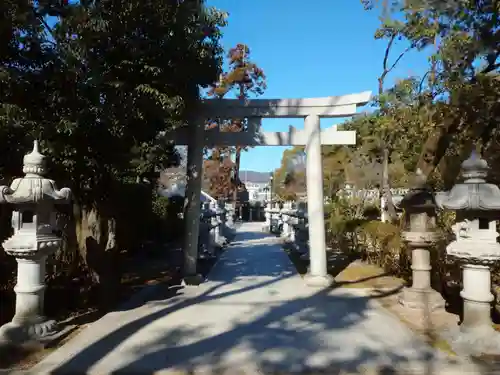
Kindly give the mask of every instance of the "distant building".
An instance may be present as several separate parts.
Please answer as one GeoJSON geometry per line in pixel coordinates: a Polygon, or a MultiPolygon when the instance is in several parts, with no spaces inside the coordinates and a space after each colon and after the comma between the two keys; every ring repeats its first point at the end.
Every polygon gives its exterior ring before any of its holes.
{"type": "Polygon", "coordinates": [[[245,186],[248,193],[248,198],[249,202],[260,202],[262,203],[268,200],[270,196],[270,174],[263,172],[248,171],[242,170],[239,174],[240,179],[245,186]]]}
{"type": "Polygon", "coordinates": [[[269,183],[262,183],[244,182],[244,183],[249,195],[249,201],[252,202],[256,201],[263,202],[268,200],[270,195],[270,187],[269,183]]]}

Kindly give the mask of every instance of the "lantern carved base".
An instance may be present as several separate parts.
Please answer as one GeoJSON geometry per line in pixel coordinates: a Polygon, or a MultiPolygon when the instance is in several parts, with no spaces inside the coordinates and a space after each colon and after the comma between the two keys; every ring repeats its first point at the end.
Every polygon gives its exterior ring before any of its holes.
{"type": "Polygon", "coordinates": [[[399,298],[399,303],[405,307],[411,309],[425,310],[431,312],[445,307],[445,301],[441,295],[441,294],[430,288],[426,289],[419,289],[411,287],[409,288],[404,288],[399,298]]]}
{"type": "Polygon", "coordinates": [[[59,328],[57,322],[53,320],[48,320],[44,317],[38,317],[37,321],[16,322],[15,320],[0,327],[0,345],[15,346],[20,346],[32,342],[42,342],[46,339],[51,338],[59,332],[59,328]]]}
{"type": "Polygon", "coordinates": [[[495,297],[491,293],[491,278],[489,266],[477,264],[463,264],[463,289],[460,294],[463,299],[463,320],[460,326],[451,331],[446,335],[454,351],[458,354],[478,355],[487,354],[500,354],[500,333],[494,330],[491,315],[491,304],[495,297]]]}
{"type": "Polygon", "coordinates": [[[453,351],[459,355],[470,355],[474,356],[489,355],[496,355],[500,354],[500,333],[494,330],[494,328],[490,326],[486,326],[479,329],[475,328],[471,330],[464,327],[460,326],[452,329],[446,332],[443,337],[450,345],[453,351]]]}

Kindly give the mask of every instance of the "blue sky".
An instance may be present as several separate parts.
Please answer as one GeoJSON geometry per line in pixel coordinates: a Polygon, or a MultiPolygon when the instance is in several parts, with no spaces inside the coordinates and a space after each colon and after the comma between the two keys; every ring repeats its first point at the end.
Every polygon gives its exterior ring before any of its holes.
{"type": "MultiPolygon", "coordinates": [[[[380,23],[377,10],[368,12],[364,10],[359,0],[208,0],[208,5],[216,7],[229,13],[229,25],[224,29],[223,45],[227,50],[238,43],[245,43],[250,47],[252,60],[262,68],[267,76],[268,88],[262,98],[283,98],[320,97],[353,93],[370,90],[377,91],[377,78],[382,70],[382,63],[386,42],[374,40],[373,35],[380,23]]],[[[284,147],[256,147],[242,154],[241,169],[269,172],[279,167],[284,147]]],[[[387,79],[387,85],[391,85],[395,80],[425,73],[428,64],[426,53],[412,52],[406,56],[387,79]]],[[[299,119],[267,119],[262,121],[264,130],[275,131],[287,130],[289,124],[303,129],[303,121],[299,119]]],[[[323,119],[321,127],[326,127],[343,120],[323,119]]],[[[407,45],[399,44],[393,53],[392,62],[407,45]]]]}

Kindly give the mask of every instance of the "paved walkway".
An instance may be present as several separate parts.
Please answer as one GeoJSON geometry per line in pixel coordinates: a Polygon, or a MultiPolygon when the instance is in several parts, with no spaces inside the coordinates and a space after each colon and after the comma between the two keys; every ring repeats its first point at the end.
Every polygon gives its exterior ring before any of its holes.
{"type": "Polygon", "coordinates": [[[472,370],[450,365],[442,354],[433,359],[432,350],[416,337],[396,318],[378,307],[377,303],[354,289],[317,290],[306,287],[274,237],[260,233],[261,223],[248,223],[241,226],[234,242],[213,269],[207,282],[199,286],[159,291],[160,296],[137,308],[110,313],[95,323],[33,368],[31,374],[252,374],[275,373],[286,374],[302,372],[313,373],[321,369],[326,374],[363,373],[372,374],[420,373],[431,374],[473,374],[472,370]],[[390,366],[401,370],[411,368],[417,372],[378,372],[385,366],[390,366]]]}

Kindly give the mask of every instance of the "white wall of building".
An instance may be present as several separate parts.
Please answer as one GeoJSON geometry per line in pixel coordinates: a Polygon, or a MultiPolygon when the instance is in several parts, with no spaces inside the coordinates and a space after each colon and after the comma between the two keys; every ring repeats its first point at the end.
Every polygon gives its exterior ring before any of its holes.
{"type": "Polygon", "coordinates": [[[256,182],[244,182],[246,188],[249,194],[249,200],[252,202],[263,202],[268,200],[270,194],[268,190],[269,184],[268,182],[254,183],[256,182]]]}

